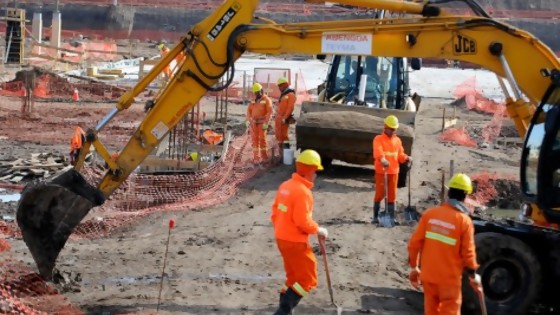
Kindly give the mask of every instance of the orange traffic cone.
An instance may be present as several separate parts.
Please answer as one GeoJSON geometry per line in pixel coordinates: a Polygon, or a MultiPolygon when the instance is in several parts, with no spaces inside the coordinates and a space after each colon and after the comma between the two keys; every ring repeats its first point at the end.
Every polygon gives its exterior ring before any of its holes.
{"type": "Polygon", "coordinates": [[[22,87],[19,92],[19,96],[24,97],[28,96],[27,95],[27,93],[25,87],[22,86],[22,87]]]}
{"type": "Polygon", "coordinates": [[[79,94],[77,89],[74,89],[73,95],[72,96],[72,100],[75,101],[79,101],[79,94]]]}

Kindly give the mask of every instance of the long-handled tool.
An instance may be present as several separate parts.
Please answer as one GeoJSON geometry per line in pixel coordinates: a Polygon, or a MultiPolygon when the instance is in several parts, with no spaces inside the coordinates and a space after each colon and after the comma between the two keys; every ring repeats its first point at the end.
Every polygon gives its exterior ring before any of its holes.
{"type": "MultiPolygon", "coordinates": [[[[404,210],[404,214],[405,222],[410,223],[414,222],[419,220],[419,214],[417,210],[416,206],[411,206],[411,168],[410,166],[408,173],[408,205],[404,210]]],[[[412,162],[410,165],[412,166],[412,162]]]]}
{"type": "Polygon", "coordinates": [[[475,290],[476,293],[479,301],[481,311],[481,315],[487,315],[487,312],[485,300],[483,288],[481,284],[480,284],[478,288],[476,289],[475,290]]]}
{"type": "Polygon", "coordinates": [[[387,169],[388,168],[384,167],[384,209],[379,215],[379,222],[381,226],[390,228],[394,226],[394,221],[390,214],[388,210],[388,180],[387,169]]]}
{"type": "Polygon", "coordinates": [[[326,254],[325,238],[321,236],[318,237],[321,252],[325,269],[326,276],[328,288],[332,305],[334,305],[337,309],[337,315],[341,315],[343,310],[341,306],[337,305],[334,300],[333,293],[328,266],[326,254]]]}
{"type": "Polygon", "coordinates": [[[161,295],[162,290],[163,286],[163,280],[165,272],[166,263],[170,238],[171,230],[174,228],[175,224],[175,220],[171,219],[170,219],[169,223],[169,227],[165,253],[161,279],[160,284],[158,299],[157,309],[156,312],[160,311],[159,310],[161,295]]]}

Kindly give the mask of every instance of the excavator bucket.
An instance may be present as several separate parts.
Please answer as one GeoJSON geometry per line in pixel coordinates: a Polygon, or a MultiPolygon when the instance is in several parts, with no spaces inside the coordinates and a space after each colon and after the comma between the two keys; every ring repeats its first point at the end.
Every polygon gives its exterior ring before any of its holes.
{"type": "Polygon", "coordinates": [[[99,190],[88,183],[80,173],[72,169],[54,176],[47,181],[30,183],[24,188],[18,205],[16,219],[24,240],[38,268],[40,275],[51,281],[57,257],[74,229],[93,207],[103,204],[105,197],[99,190]]]}

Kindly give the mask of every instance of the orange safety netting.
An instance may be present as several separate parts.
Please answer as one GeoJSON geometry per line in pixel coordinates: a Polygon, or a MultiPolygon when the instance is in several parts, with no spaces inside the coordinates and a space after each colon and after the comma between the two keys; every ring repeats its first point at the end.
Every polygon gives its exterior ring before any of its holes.
{"type": "MultiPolygon", "coordinates": [[[[85,102],[102,102],[117,100],[126,90],[116,86],[105,84],[101,82],[89,82],[82,80],[75,80],[76,82],[72,83],[67,79],[61,77],[51,73],[47,73],[38,76],[34,83],[33,96],[38,99],[52,100],[68,102],[74,101],[73,96],[76,90],[78,93],[78,100],[85,102]]],[[[14,81],[12,82],[4,82],[0,83],[0,95],[5,96],[17,97],[26,96],[26,92],[22,81],[14,81]]]]}
{"type": "Polygon", "coordinates": [[[502,129],[503,121],[507,114],[505,104],[486,98],[477,87],[476,75],[458,85],[452,93],[455,98],[464,100],[465,107],[470,110],[493,115],[491,121],[486,124],[483,129],[478,132],[468,132],[467,127],[457,128],[451,128],[443,131],[440,140],[446,142],[450,142],[469,147],[477,147],[477,142],[470,134],[475,134],[479,137],[481,142],[488,143],[492,142],[495,138],[499,136],[502,129]]]}
{"type": "MultiPolygon", "coordinates": [[[[494,183],[494,182],[498,180],[502,180],[517,181],[516,176],[506,176],[488,172],[483,172],[471,176],[472,181],[476,184],[476,191],[472,195],[468,196],[466,203],[471,206],[485,206],[497,196],[498,192],[494,183]]],[[[512,196],[512,198],[519,197],[521,196],[512,196]]]]}
{"type": "MultiPolygon", "coordinates": [[[[230,144],[226,155],[208,167],[192,174],[164,175],[132,174],[104,205],[92,210],[89,217],[78,225],[70,239],[85,238],[97,238],[107,236],[116,229],[153,213],[169,211],[185,211],[213,206],[225,201],[236,193],[242,183],[265,169],[257,167],[252,163],[252,150],[250,136],[246,134],[234,139],[230,144]]],[[[58,291],[30,269],[6,256],[0,263],[0,275],[3,279],[0,283],[0,313],[19,314],[35,314],[76,315],[84,313],[70,304],[58,291]]],[[[0,235],[15,237],[22,237],[15,222],[8,223],[0,220],[0,235]]],[[[85,168],[83,174],[92,184],[96,184],[103,174],[99,169],[85,168]]],[[[278,160],[279,154],[272,149],[277,147],[273,136],[268,136],[271,161],[278,160]]],[[[0,251],[8,251],[10,247],[8,242],[0,239],[0,251]]]]}

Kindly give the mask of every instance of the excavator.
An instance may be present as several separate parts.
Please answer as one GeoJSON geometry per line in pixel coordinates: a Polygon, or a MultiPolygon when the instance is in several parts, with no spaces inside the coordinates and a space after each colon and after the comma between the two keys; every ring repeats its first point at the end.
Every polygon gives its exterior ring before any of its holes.
{"type": "Polygon", "coordinates": [[[22,192],[17,211],[16,220],[41,276],[52,280],[56,259],[74,229],[92,208],[103,204],[162,140],[207,92],[224,89],[232,82],[236,61],[245,51],[271,55],[293,53],[316,55],[320,58],[326,55],[370,55],[382,57],[439,58],[473,63],[495,73],[504,91],[507,112],[524,142],[521,159],[520,183],[525,199],[520,219],[503,221],[488,220],[474,216],[478,260],[489,314],[527,314],[533,305],[543,302],[555,302],[555,294],[560,276],[560,106],[560,62],[550,48],[529,33],[493,19],[482,7],[472,0],[463,0],[473,11],[475,15],[459,16],[450,14],[440,4],[450,0],[429,0],[422,3],[397,0],[328,0],[339,4],[406,13],[406,17],[391,19],[347,20],[280,24],[270,20],[254,24],[254,16],[259,0],[225,0],[213,13],[190,29],[160,62],[129,91],[122,95],[115,107],[94,127],[86,130],[86,140],[74,168],[45,180],[28,184],[22,192]],[[138,95],[182,52],[185,57],[176,73],[156,97],[147,103],[145,116],[115,161],[98,136],[114,117],[131,106],[138,95]],[[91,147],[105,160],[109,168],[96,186],[88,183],[80,172],[91,147]],[[223,75],[227,77],[226,84],[218,85],[223,75]]]}

